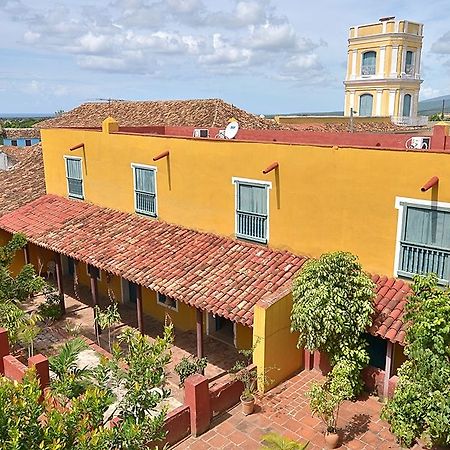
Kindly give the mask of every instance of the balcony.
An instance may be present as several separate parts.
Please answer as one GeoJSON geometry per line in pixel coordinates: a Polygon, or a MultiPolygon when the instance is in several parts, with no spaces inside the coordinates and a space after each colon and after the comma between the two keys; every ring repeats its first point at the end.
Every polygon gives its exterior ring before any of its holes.
{"type": "Polygon", "coordinates": [[[236,235],[241,238],[249,240],[263,243],[267,243],[267,215],[254,213],[237,211],[237,231],[236,235]]]}
{"type": "Polygon", "coordinates": [[[361,69],[361,75],[365,76],[374,75],[376,74],[376,66],[374,65],[363,65],[361,69]]]}
{"type": "Polygon", "coordinates": [[[443,249],[438,247],[424,246],[402,242],[400,250],[400,264],[398,274],[409,278],[416,274],[436,273],[441,283],[448,283],[450,278],[450,251],[447,249],[443,249]]]}
{"type": "Polygon", "coordinates": [[[156,200],[154,194],[141,192],[136,192],[136,212],[143,214],[152,216],[156,216],[156,200]]]}
{"type": "Polygon", "coordinates": [[[418,116],[414,117],[406,116],[391,116],[391,120],[393,124],[401,126],[416,127],[428,126],[428,117],[426,116],[418,116]]]}

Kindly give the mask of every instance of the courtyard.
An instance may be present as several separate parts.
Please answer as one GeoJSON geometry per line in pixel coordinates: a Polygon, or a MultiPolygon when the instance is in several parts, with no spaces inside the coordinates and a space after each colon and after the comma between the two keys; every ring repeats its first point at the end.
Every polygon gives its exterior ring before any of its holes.
{"type": "MultiPolygon", "coordinates": [[[[319,372],[314,370],[301,372],[264,395],[259,401],[254,414],[245,417],[241,411],[241,404],[236,406],[213,420],[210,430],[196,438],[190,437],[174,446],[177,450],[198,450],[217,449],[224,450],[241,449],[256,450],[261,448],[261,443],[265,434],[274,432],[304,443],[309,442],[308,450],[316,450],[325,448],[323,433],[325,427],[317,417],[311,417],[306,393],[311,383],[323,379],[319,372]]],[[[341,449],[358,450],[385,450],[390,449],[401,450],[394,437],[390,432],[388,424],[380,419],[382,404],[376,397],[365,394],[355,402],[346,401],[340,411],[338,423],[340,434],[341,449]]],[[[413,449],[418,450],[423,447],[416,445],[413,449]]]]}

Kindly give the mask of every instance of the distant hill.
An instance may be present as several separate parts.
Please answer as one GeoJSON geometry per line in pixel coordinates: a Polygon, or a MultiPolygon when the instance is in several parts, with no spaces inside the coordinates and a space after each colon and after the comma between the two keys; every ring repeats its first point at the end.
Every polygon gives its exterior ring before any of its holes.
{"type": "MultiPolygon", "coordinates": [[[[418,111],[419,115],[425,115],[429,116],[442,111],[442,101],[445,100],[445,112],[450,114],[450,95],[442,96],[420,101],[418,111]]],[[[284,116],[343,116],[345,112],[341,111],[333,111],[329,112],[313,112],[315,113],[307,112],[288,113],[272,114],[266,114],[266,118],[272,118],[277,115],[284,116]]]]}
{"type": "Polygon", "coordinates": [[[442,105],[445,100],[445,112],[450,114],[450,95],[444,95],[446,96],[441,96],[425,100],[419,102],[419,106],[418,111],[420,115],[431,115],[436,113],[440,113],[442,110],[442,105]]]}

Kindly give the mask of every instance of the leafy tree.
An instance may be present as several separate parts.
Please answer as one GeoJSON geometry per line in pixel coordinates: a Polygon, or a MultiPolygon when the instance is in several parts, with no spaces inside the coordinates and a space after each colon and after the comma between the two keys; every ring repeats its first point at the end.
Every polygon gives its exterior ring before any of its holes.
{"type": "Polygon", "coordinates": [[[24,301],[30,296],[40,291],[45,284],[44,280],[35,273],[33,266],[29,264],[24,266],[16,277],[13,276],[10,269],[11,264],[17,251],[23,248],[26,244],[26,238],[21,234],[15,234],[7,244],[0,247],[0,326],[4,327],[8,330],[10,342],[13,344],[17,342],[20,333],[27,343],[25,345],[30,345],[35,336],[37,323],[36,316],[31,317],[20,308],[20,302],[24,301]],[[32,327],[34,330],[24,330],[28,326],[32,327]]]}
{"type": "Polygon", "coordinates": [[[206,357],[200,358],[191,356],[187,357],[185,355],[181,360],[174,368],[179,377],[179,386],[182,387],[184,386],[184,382],[190,375],[197,374],[204,374],[204,370],[206,369],[208,363],[206,357]]]}
{"type": "Polygon", "coordinates": [[[437,285],[438,279],[435,274],[414,277],[412,287],[415,294],[407,301],[405,318],[411,324],[407,330],[405,352],[408,359],[399,370],[399,379],[393,398],[389,400],[382,413],[383,418],[390,423],[392,431],[403,445],[411,446],[415,439],[422,437],[428,440],[434,445],[450,446],[450,297],[450,288],[442,289],[437,285]]]}
{"type": "Polygon", "coordinates": [[[318,260],[309,260],[294,281],[293,290],[293,305],[291,317],[291,330],[299,332],[298,347],[304,347],[310,351],[318,350],[328,354],[332,368],[340,361],[344,361],[347,367],[351,369],[349,374],[355,395],[361,389],[360,372],[368,362],[368,354],[365,348],[366,344],[362,336],[370,324],[373,311],[374,284],[368,275],[364,273],[356,256],[346,252],[335,252],[322,255],[318,260]]]}
{"type": "MultiPolygon", "coordinates": [[[[23,381],[18,383],[0,377],[0,448],[19,450],[38,449],[67,450],[139,450],[149,448],[149,444],[163,439],[165,434],[163,428],[167,409],[161,406],[161,401],[169,395],[165,387],[165,370],[170,358],[170,347],[173,340],[172,326],[165,327],[164,335],[151,343],[148,338],[133,330],[125,332],[120,338],[126,350],[121,350],[117,344],[114,348],[114,355],[111,361],[104,360],[96,372],[97,377],[83,392],[69,400],[63,396],[51,397],[51,391],[47,394],[43,402],[39,402],[41,392],[33,370],[28,371],[23,381]],[[114,427],[108,426],[111,415],[107,412],[114,400],[111,386],[118,386],[122,388],[124,396],[114,409],[113,415],[118,418],[114,427]]],[[[64,377],[63,371],[72,365],[66,362],[56,365],[54,359],[52,368],[58,372],[60,378],[64,377]]],[[[73,356],[64,359],[73,361],[73,356]]]]}
{"type": "Polygon", "coordinates": [[[79,368],[77,364],[77,359],[80,352],[88,348],[87,344],[80,336],[65,343],[61,348],[58,354],[49,358],[49,364],[50,368],[55,375],[55,378],[52,382],[52,389],[54,393],[63,397],[70,399],[77,397],[86,390],[89,383],[88,377],[90,373],[87,368],[79,368]]]}
{"type": "MultiPolygon", "coordinates": [[[[109,351],[112,352],[111,341],[111,326],[121,323],[121,317],[119,312],[117,303],[115,302],[108,306],[105,310],[101,310],[97,305],[94,307],[95,313],[94,315],[96,324],[102,329],[107,329],[108,333],[108,343],[109,351]]],[[[98,343],[100,346],[99,335],[97,335],[98,343]]]]}

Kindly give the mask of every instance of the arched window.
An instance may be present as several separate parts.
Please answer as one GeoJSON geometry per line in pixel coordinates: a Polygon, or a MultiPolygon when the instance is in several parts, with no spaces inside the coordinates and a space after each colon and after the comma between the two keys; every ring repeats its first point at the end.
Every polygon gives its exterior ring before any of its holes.
{"type": "Polygon", "coordinates": [[[410,117],[411,115],[411,107],[412,97],[410,94],[406,94],[405,96],[404,94],[403,105],[403,114],[401,114],[405,117],[410,117]]]}
{"type": "Polygon", "coordinates": [[[364,75],[374,75],[376,72],[376,52],[374,51],[368,51],[362,54],[362,63],[361,74],[364,75]]]}
{"type": "Polygon", "coordinates": [[[414,69],[414,54],[412,51],[408,51],[406,52],[405,63],[405,73],[409,75],[413,75],[414,69]]]}
{"type": "Polygon", "coordinates": [[[372,116],[373,102],[373,96],[370,94],[364,94],[360,96],[359,109],[359,116],[372,116]]]}

